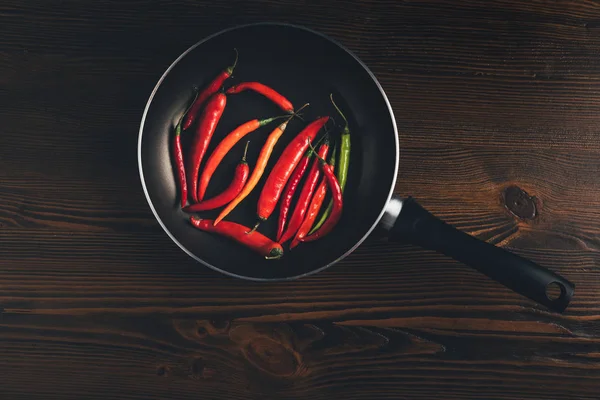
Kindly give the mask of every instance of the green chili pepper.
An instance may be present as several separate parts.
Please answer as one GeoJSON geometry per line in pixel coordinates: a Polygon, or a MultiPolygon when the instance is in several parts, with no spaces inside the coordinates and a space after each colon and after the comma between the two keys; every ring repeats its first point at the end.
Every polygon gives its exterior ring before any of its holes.
{"type": "MultiPolygon", "coordinates": [[[[336,167],[336,176],[340,185],[343,194],[347,179],[350,160],[351,140],[349,127],[347,119],[335,103],[331,93],[330,98],[332,103],[343,119],[345,124],[341,134],[340,141],[341,142],[340,147],[339,161],[336,167]]],[[[313,234],[326,221],[332,210],[333,204],[333,200],[330,200],[327,208],[317,223],[310,232],[309,235],[313,234]]]]}

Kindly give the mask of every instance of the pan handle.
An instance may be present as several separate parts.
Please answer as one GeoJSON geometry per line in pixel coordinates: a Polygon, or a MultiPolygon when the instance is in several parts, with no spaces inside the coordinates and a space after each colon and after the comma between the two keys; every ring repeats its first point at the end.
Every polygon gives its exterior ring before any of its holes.
{"type": "Polygon", "coordinates": [[[475,269],[516,292],[547,307],[551,310],[562,313],[568,305],[574,293],[574,284],[555,273],[517,255],[494,245],[478,239],[453,227],[434,216],[418,204],[412,197],[405,199],[393,198],[387,208],[381,222],[384,228],[388,228],[390,240],[406,242],[445,254],[475,269]],[[560,295],[556,298],[550,298],[546,292],[550,285],[556,285],[560,290],[560,295]]]}

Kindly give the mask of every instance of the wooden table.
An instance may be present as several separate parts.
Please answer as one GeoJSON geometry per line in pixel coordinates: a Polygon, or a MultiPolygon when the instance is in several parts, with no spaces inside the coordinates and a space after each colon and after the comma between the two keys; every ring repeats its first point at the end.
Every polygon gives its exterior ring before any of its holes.
{"type": "Polygon", "coordinates": [[[600,395],[600,3],[591,1],[330,1],[325,3],[277,1],[123,1],[3,0],[0,11],[0,399],[31,399],[599,399],[600,395]],[[432,212],[473,235],[508,248],[564,275],[577,285],[574,301],[564,315],[552,314],[464,266],[436,253],[372,237],[345,261],[323,273],[294,282],[274,284],[249,283],[224,277],[194,262],[171,241],[155,221],[141,190],[136,154],[138,128],[145,103],[158,78],[176,57],[199,39],[229,26],[260,21],[292,22],[314,28],[344,43],[370,66],[386,90],[396,114],[402,151],[397,193],[414,196],[432,212]]]}

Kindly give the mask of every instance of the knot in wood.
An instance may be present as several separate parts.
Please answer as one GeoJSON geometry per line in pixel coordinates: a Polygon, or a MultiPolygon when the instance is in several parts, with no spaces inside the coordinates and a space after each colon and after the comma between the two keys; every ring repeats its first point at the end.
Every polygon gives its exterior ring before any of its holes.
{"type": "Polygon", "coordinates": [[[161,365],[157,367],[156,372],[157,376],[159,376],[163,377],[168,375],[168,367],[163,365],[161,365]]]}
{"type": "Polygon", "coordinates": [[[293,375],[297,372],[301,364],[299,354],[291,348],[265,337],[258,337],[248,343],[245,353],[246,358],[259,369],[274,375],[285,377],[293,375]]]}
{"type": "Polygon", "coordinates": [[[537,210],[535,198],[531,196],[521,188],[515,185],[507,187],[504,191],[503,196],[506,208],[513,214],[519,218],[524,219],[534,219],[537,215],[537,210]]]}

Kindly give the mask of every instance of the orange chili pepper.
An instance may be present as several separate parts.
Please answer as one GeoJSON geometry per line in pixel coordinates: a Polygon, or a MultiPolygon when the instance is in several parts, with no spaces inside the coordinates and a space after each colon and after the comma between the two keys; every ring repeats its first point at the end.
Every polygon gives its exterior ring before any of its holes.
{"type": "Polygon", "coordinates": [[[244,188],[236,198],[230,202],[214,221],[214,225],[216,225],[222,220],[242,201],[248,196],[257,185],[264,172],[275,145],[287,127],[289,120],[295,115],[291,115],[287,120],[272,131],[262,148],[258,159],[254,169],[244,188]]]}
{"type": "Polygon", "coordinates": [[[198,190],[198,200],[202,201],[206,192],[206,190],[214,172],[222,160],[235,144],[245,136],[259,128],[268,124],[274,120],[282,117],[275,117],[261,120],[256,119],[246,122],[235,129],[224,138],[215,149],[209,158],[205,165],[199,181],[198,190]]]}

